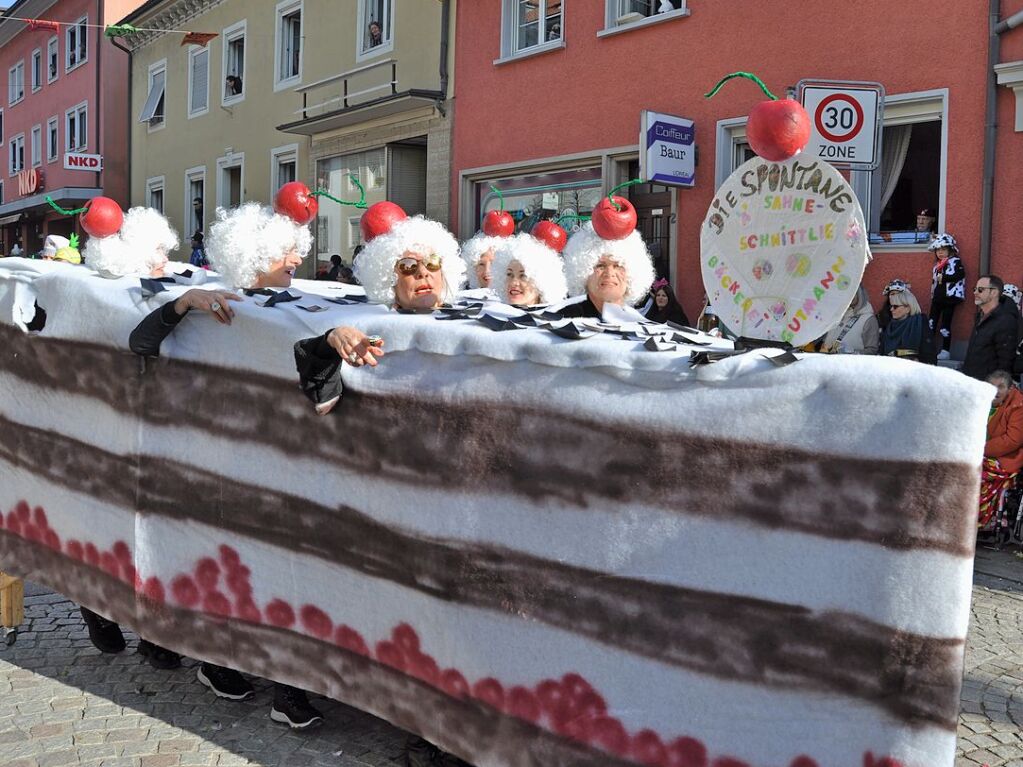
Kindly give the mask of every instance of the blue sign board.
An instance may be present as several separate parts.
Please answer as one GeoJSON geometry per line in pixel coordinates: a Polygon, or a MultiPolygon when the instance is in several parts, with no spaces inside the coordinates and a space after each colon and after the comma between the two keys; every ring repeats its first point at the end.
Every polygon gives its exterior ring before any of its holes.
{"type": "Polygon", "coordinates": [[[672,186],[693,187],[695,180],[695,130],[693,121],[681,117],[645,110],[641,114],[641,175],[644,180],[672,186]]]}

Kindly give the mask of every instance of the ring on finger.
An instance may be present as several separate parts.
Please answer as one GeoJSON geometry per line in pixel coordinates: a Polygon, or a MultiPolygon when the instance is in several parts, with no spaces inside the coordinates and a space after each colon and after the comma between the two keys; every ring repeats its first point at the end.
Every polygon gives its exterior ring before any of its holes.
{"type": "Polygon", "coordinates": [[[212,311],[217,312],[221,310],[222,306],[218,301],[213,301],[210,307],[212,311]]]}
{"type": "Polygon", "coordinates": [[[349,363],[354,364],[358,361],[359,357],[357,353],[353,352],[349,355],[349,363]]]}

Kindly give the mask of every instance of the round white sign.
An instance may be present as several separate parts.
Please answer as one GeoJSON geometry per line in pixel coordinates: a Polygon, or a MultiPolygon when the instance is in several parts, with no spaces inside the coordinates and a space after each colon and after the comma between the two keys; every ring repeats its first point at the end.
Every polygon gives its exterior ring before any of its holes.
{"type": "Polygon", "coordinates": [[[704,222],[701,237],[701,259],[704,287],[714,312],[729,330],[741,337],[803,345],[821,336],[837,323],[852,300],[867,261],[866,232],[861,208],[847,181],[835,169],[823,161],[803,160],[799,156],[777,164],[755,157],[738,168],[719,189],[704,222]]]}

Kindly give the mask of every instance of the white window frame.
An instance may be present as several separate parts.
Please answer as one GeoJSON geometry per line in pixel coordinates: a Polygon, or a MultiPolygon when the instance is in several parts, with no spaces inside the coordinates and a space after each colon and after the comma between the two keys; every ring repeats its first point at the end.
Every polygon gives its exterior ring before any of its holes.
{"type": "Polygon", "coordinates": [[[147,178],[145,189],[145,203],[147,207],[154,207],[152,203],[152,193],[160,190],[162,199],[161,207],[157,210],[165,214],[167,198],[166,193],[165,176],[160,176],[147,178]]]}
{"type": "Polygon", "coordinates": [[[55,82],[59,77],[60,60],[59,37],[54,34],[47,42],[47,54],[46,58],[47,78],[47,84],[55,82]],[[54,57],[54,67],[51,75],[50,64],[51,56],[54,57]]]}
{"type": "Polygon", "coordinates": [[[84,101],[65,111],[65,152],[81,152],[88,148],[88,101],[84,101]],[[81,118],[84,114],[85,118],[85,141],[77,143],[73,148],[70,144],[72,134],[69,124],[69,119],[73,114],[75,118],[75,126],[74,137],[77,141],[82,132],[81,127],[81,118]]]}
{"type": "Polygon", "coordinates": [[[47,133],[46,137],[47,145],[47,163],[56,162],[60,154],[59,131],[59,120],[57,116],[53,116],[47,120],[47,133]],[[56,144],[51,143],[50,139],[51,133],[56,135],[56,144]],[[56,152],[51,155],[50,150],[51,146],[55,146],[56,152]]]}
{"type": "MultiPolygon", "coordinates": [[[[539,41],[535,45],[519,50],[517,46],[518,27],[517,20],[518,0],[501,0],[501,57],[495,60],[493,64],[499,64],[565,48],[566,25],[565,2],[562,2],[561,15],[561,37],[553,41],[539,41]]],[[[546,5],[549,0],[536,0],[542,4],[541,19],[546,20],[546,5]]]]}
{"type": "Polygon", "coordinates": [[[270,187],[268,199],[273,199],[277,191],[276,187],[279,168],[283,163],[294,162],[296,171],[296,179],[298,179],[298,157],[299,143],[294,143],[281,146],[271,149],[270,178],[270,187]]]}
{"type": "Polygon", "coordinates": [[[167,93],[168,80],[167,75],[167,59],[165,58],[151,64],[148,69],[147,88],[146,102],[148,102],[153,85],[154,76],[162,72],[164,77],[163,90],[163,95],[164,111],[162,119],[158,122],[154,124],[153,119],[146,121],[148,134],[165,129],[167,121],[169,101],[167,93]]]}
{"type": "Polygon", "coordinates": [[[227,187],[223,182],[226,170],[236,167],[241,168],[240,179],[240,187],[239,204],[245,201],[245,152],[239,152],[217,158],[216,163],[216,191],[218,207],[229,208],[230,203],[225,192],[227,187]]]}
{"type": "Polygon", "coordinates": [[[245,100],[248,64],[247,60],[248,56],[247,19],[243,20],[225,28],[222,33],[223,40],[222,53],[222,73],[220,85],[221,104],[227,107],[245,100]],[[245,41],[245,48],[242,58],[242,94],[227,96],[225,86],[227,76],[234,73],[228,72],[230,43],[240,37],[245,41]]]}
{"type": "Polygon", "coordinates": [[[304,0],[282,0],[277,5],[275,11],[274,81],[274,92],[293,87],[302,82],[305,47],[304,43],[307,17],[304,12],[304,0]],[[282,25],[284,17],[293,13],[297,10],[301,17],[301,26],[300,45],[297,74],[281,79],[282,51],[282,25]]]}
{"type": "Polygon", "coordinates": [[[184,219],[190,223],[185,228],[185,234],[191,234],[194,230],[191,225],[194,221],[194,211],[192,205],[193,196],[191,190],[192,183],[201,179],[203,184],[203,206],[201,214],[203,231],[205,235],[205,229],[207,194],[207,174],[206,165],[186,169],[184,176],[184,219]]]}
{"type": "Polygon", "coordinates": [[[8,106],[12,106],[21,102],[25,96],[25,64],[24,59],[18,61],[15,65],[9,68],[8,88],[9,92],[8,106]],[[15,89],[15,73],[20,72],[20,95],[14,99],[15,89]]]}
{"type": "Polygon", "coordinates": [[[10,177],[15,177],[18,172],[26,168],[25,155],[25,134],[23,132],[11,137],[8,146],[8,168],[10,177]],[[20,144],[22,164],[20,168],[15,168],[14,157],[20,144]]]}
{"type": "Polygon", "coordinates": [[[627,14],[621,14],[621,4],[628,0],[605,0],[605,26],[603,30],[598,31],[597,36],[602,37],[629,31],[664,22],[689,16],[691,12],[688,6],[688,0],[682,0],[680,8],[667,12],[657,13],[644,17],[641,13],[627,14]],[[636,18],[627,19],[628,15],[636,18]]]}
{"type": "Polygon", "coordinates": [[[88,14],[81,17],[71,24],[68,24],[64,34],[65,44],[65,72],[68,73],[78,68],[88,61],[89,48],[88,31],[88,14]],[[79,43],[79,38],[84,35],[85,43],[85,56],[80,59],[76,59],[74,64],[71,63],[72,48],[69,41],[71,30],[76,30],[76,40],[75,53],[77,53],[77,49],[81,47],[79,43]]]}
{"type": "Polygon", "coordinates": [[[42,156],[42,127],[40,123],[32,127],[30,143],[31,167],[34,168],[41,167],[43,163],[42,156]]]}
{"type": "Polygon", "coordinates": [[[30,56],[31,92],[35,93],[42,89],[43,60],[42,55],[42,49],[38,48],[33,50],[30,56]]]}
{"type": "MultiPolygon", "coordinates": [[[[209,96],[210,74],[210,63],[209,48],[200,46],[190,46],[188,53],[188,84],[187,103],[188,111],[187,118],[192,119],[207,114],[209,110],[210,97],[209,96]],[[193,75],[194,72],[193,65],[194,58],[204,52],[206,53],[206,92],[205,107],[193,111],[192,102],[194,84],[193,75]]],[[[165,93],[164,97],[165,109],[165,114],[164,121],[166,121],[166,73],[165,75],[165,93]]]]}
{"type": "Polygon", "coordinates": [[[387,33],[378,47],[363,48],[369,23],[374,20],[367,17],[367,5],[375,0],[358,0],[358,11],[356,32],[357,36],[356,45],[356,61],[361,62],[394,50],[394,29],[396,0],[383,0],[386,4],[386,12],[389,18],[385,29],[387,33]]]}

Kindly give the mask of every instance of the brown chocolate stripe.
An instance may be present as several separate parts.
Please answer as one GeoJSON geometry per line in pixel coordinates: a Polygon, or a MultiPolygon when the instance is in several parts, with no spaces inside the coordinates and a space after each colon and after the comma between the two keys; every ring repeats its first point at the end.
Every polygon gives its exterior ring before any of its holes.
{"type": "Polygon", "coordinates": [[[124,508],[173,518],[194,520],[300,553],[315,556],[367,575],[382,578],[439,599],[533,619],[620,649],[718,678],[790,689],[825,692],[864,699],[910,723],[932,723],[951,729],[955,727],[963,648],[960,640],[930,638],[902,632],[852,614],[811,611],[805,607],[653,583],[567,565],[501,547],[419,537],[382,524],[347,506],[331,509],[298,497],[246,485],[178,462],[143,455],[130,460],[54,433],[19,425],[0,416],[0,459],[31,471],[37,477],[124,508]]]}
{"type": "MultiPolygon", "coordinates": [[[[385,478],[447,489],[504,493],[584,507],[594,498],[626,503],[633,499],[686,515],[700,515],[843,540],[859,540],[897,550],[924,548],[972,557],[975,534],[973,519],[980,480],[974,466],[948,462],[849,458],[790,448],[596,422],[533,407],[501,404],[438,404],[421,397],[383,396],[347,391],[336,414],[318,417],[293,384],[270,376],[178,360],[161,360],[139,382],[137,357],[108,347],[30,336],[0,324],[0,367],[32,384],[91,397],[154,424],[189,427],[237,440],[264,443],[293,456],[317,458],[333,465],[374,472],[385,478]]],[[[573,371],[562,372],[568,384],[573,371]]]]}
{"type": "Polygon", "coordinates": [[[549,731],[497,711],[478,702],[453,698],[433,687],[382,664],[336,646],[294,632],[232,620],[213,619],[201,613],[151,603],[137,598],[130,587],[101,571],[0,531],[0,561],[16,563],[11,569],[41,581],[70,598],[122,624],[142,631],[146,638],[178,652],[319,693],[373,713],[402,728],[417,733],[445,749],[473,762],[485,759],[487,764],[509,767],[538,767],[545,764],[569,767],[634,767],[633,763],[560,737],[549,731]]]}

